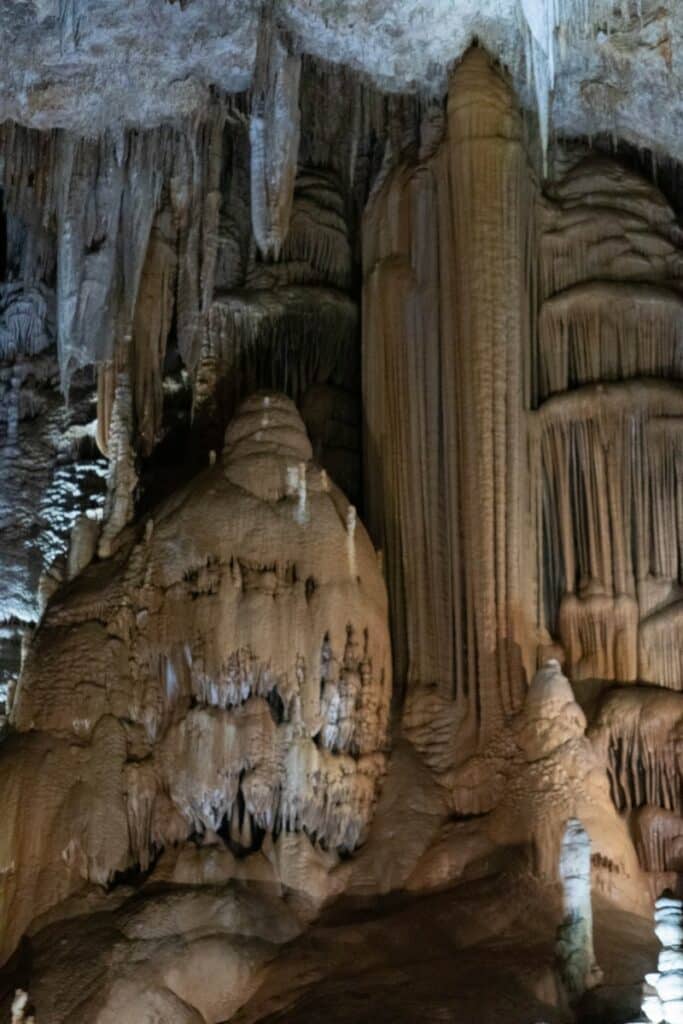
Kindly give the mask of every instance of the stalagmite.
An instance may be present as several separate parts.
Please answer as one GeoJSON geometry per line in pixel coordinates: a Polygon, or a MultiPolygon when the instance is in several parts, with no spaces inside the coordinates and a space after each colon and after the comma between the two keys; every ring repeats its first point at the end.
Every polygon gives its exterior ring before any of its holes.
{"type": "Polygon", "coordinates": [[[683,903],[669,894],[664,894],[657,901],[655,907],[655,931],[662,947],[658,957],[658,971],[647,975],[642,1008],[647,1020],[657,1024],[681,1024],[683,1020],[683,903]]]}
{"type": "MultiPolygon", "coordinates": [[[[3,746],[2,799],[14,825],[2,835],[0,863],[16,862],[17,872],[0,876],[0,892],[11,926],[3,936],[7,954],[29,920],[87,880],[104,885],[129,865],[147,866],[160,848],[227,825],[232,840],[242,846],[272,831],[303,831],[332,847],[350,850],[358,844],[371,813],[384,766],[391,678],[385,592],[374,551],[354,512],[354,572],[347,563],[349,505],[334,486],[323,489],[303,424],[293,404],[281,395],[260,393],[245,402],[226,433],[223,458],[155,512],[153,531],[130,530],[122,541],[115,559],[90,566],[60,595],[55,595],[31,647],[12,709],[14,728],[26,734],[24,746],[3,746]],[[25,858],[20,820],[27,809],[46,823],[35,859],[25,858]],[[41,751],[52,744],[52,768],[44,778],[41,751]],[[97,647],[98,667],[83,655],[93,645],[97,647]],[[306,517],[298,515],[304,493],[306,517]],[[298,483],[291,494],[291,469],[298,483]]],[[[118,507],[115,494],[112,518],[105,524],[102,543],[111,536],[118,507]]]]}
{"type": "Polygon", "coordinates": [[[133,399],[127,373],[121,373],[116,382],[111,417],[109,447],[110,468],[108,482],[108,493],[98,551],[101,557],[107,557],[113,552],[118,535],[134,516],[134,492],[138,480],[135,465],[135,457],[133,449],[133,399]]]}
{"type": "Polygon", "coordinates": [[[563,889],[563,920],[558,930],[557,947],[561,975],[571,1002],[576,1002],[586,990],[600,983],[603,975],[596,963],[593,945],[593,920],[591,890],[591,842],[586,830],[578,819],[570,819],[566,825],[561,844],[559,873],[563,889]]]}
{"type": "Polygon", "coordinates": [[[26,1016],[26,1009],[28,1004],[29,994],[19,988],[15,994],[12,1004],[11,1012],[12,1012],[11,1024],[35,1024],[34,1015],[26,1016]]]}

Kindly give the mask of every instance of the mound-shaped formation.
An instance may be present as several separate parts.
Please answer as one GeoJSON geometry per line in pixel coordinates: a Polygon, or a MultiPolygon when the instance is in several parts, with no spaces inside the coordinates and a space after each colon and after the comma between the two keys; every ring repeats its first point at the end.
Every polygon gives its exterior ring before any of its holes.
{"type": "Polygon", "coordinates": [[[113,558],[91,565],[54,596],[29,647],[11,711],[15,733],[2,747],[0,798],[11,827],[3,829],[0,882],[6,929],[2,954],[9,954],[28,922],[88,881],[105,884],[134,866],[146,870],[162,847],[219,832],[238,856],[257,849],[265,835],[304,831],[324,848],[349,850],[357,844],[371,813],[384,764],[391,676],[385,589],[374,550],[353,508],[313,461],[306,431],[293,403],[279,395],[259,394],[246,401],[228,430],[223,455],[157,511],[137,533],[131,533],[113,558]]]}

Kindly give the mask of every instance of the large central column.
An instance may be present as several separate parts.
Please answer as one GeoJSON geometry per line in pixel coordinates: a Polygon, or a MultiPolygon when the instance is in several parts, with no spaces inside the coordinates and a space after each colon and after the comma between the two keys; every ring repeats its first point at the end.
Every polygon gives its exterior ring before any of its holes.
{"type": "Polygon", "coordinates": [[[364,387],[367,518],[382,549],[391,599],[397,686],[405,685],[407,723],[420,727],[431,749],[440,745],[439,760],[444,767],[491,733],[519,704],[525,688],[525,672],[533,671],[533,615],[525,613],[527,579],[524,531],[527,517],[525,409],[528,399],[525,366],[530,334],[533,186],[524,148],[522,119],[509,85],[482,50],[470,50],[451,80],[445,137],[432,157],[398,168],[371,202],[364,223],[364,387]]]}
{"type": "Polygon", "coordinates": [[[511,90],[483,50],[475,48],[470,51],[453,75],[448,103],[448,139],[454,247],[452,255],[455,339],[446,372],[455,379],[460,446],[458,452],[463,543],[462,551],[464,586],[471,619],[468,667],[470,691],[478,695],[478,716],[483,727],[514,709],[522,693],[524,651],[523,574],[526,445],[524,435],[524,355],[529,336],[529,294],[531,188],[521,115],[511,90]]]}

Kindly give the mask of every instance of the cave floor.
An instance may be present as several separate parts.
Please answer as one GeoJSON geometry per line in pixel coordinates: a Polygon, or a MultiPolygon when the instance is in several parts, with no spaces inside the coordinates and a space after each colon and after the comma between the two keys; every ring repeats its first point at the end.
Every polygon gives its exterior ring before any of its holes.
{"type": "Polygon", "coordinates": [[[269,971],[265,982],[232,1021],[238,1024],[281,1022],[344,1024],[369,1024],[427,1022],[531,1024],[578,1020],[585,1024],[618,1024],[638,1018],[642,977],[655,965],[657,946],[649,921],[616,909],[600,895],[595,900],[596,956],[605,976],[602,985],[584,998],[576,1016],[557,1007],[558,995],[554,972],[554,936],[558,910],[557,895],[549,888],[541,888],[529,878],[498,878],[462,884],[446,891],[419,897],[396,895],[367,902],[345,897],[283,951],[269,971]]]}

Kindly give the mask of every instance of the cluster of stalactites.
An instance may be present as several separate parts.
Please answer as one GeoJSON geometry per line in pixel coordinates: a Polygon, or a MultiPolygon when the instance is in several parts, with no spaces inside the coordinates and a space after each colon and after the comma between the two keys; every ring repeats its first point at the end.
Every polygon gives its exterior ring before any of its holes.
{"type": "Polygon", "coordinates": [[[680,689],[681,670],[677,653],[682,542],[683,481],[680,442],[683,426],[683,396],[676,379],[683,373],[683,237],[671,209],[655,186],[610,160],[591,156],[579,162],[558,182],[550,186],[540,217],[539,264],[542,301],[539,312],[532,401],[539,409],[531,418],[532,501],[537,509],[538,601],[540,627],[563,643],[571,676],[629,682],[639,679],[680,689]]]}
{"type": "Polygon", "coordinates": [[[107,132],[95,139],[80,138],[63,131],[40,133],[12,125],[3,128],[0,143],[4,203],[12,220],[23,224],[21,263],[14,270],[24,284],[44,282],[58,264],[56,316],[59,357],[63,390],[68,391],[72,372],[85,365],[106,364],[121,358],[121,348],[133,364],[140,415],[144,420],[149,376],[166,344],[173,305],[176,309],[179,350],[189,367],[197,360],[201,318],[212,296],[222,129],[233,108],[217,102],[199,123],[178,128],[107,132]]]}
{"type": "Polygon", "coordinates": [[[50,289],[40,284],[28,288],[20,283],[0,283],[0,361],[17,361],[21,359],[30,359],[38,355],[53,344],[55,333],[55,322],[54,297],[50,289]]]}
{"type": "Polygon", "coordinates": [[[683,869],[683,823],[680,780],[683,767],[681,756],[681,738],[683,734],[683,695],[658,687],[629,686],[611,690],[602,701],[590,732],[597,753],[607,768],[613,802],[622,815],[627,818],[640,863],[646,871],[658,873],[663,879],[683,869]]]}
{"type": "Polygon", "coordinates": [[[632,819],[636,847],[640,863],[649,871],[660,873],[679,872],[683,871],[683,820],[680,814],[655,806],[645,805],[635,813],[632,819]]]}
{"type": "MultiPolygon", "coordinates": [[[[638,675],[638,624],[652,609],[652,587],[658,588],[662,600],[675,591],[681,570],[683,539],[680,526],[683,495],[683,464],[680,457],[683,393],[675,384],[651,380],[585,387],[550,398],[537,413],[539,492],[542,532],[537,543],[546,556],[542,574],[543,606],[551,632],[557,630],[565,645],[573,676],[633,681],[638,675]]],[[[644,650],[656,657],[646,639],[644,650]]]]}
{"type": "Polygon", "coordinates": [[[591,731],[591,737],[607,763],[614,803],[621,810],[631,811],[648,806],[680,815],[683,808],[680,780],[682,771],[680,742],[683,726],[683,695],[658,688],[647,688],[636,686],[612,690],[603,702],[591,731]]]}
{"type": "Polygon", "coordinates": [[[558,293],[544,303],[539,315],[539,390],[541,399],[583,384],[643,377],[683,377],[683,297],[679,292],[654,285],[617,282],[589,281],[558,293]]]}
{"type": "Polygon", "coordinates": [[[539,209],[542,231],[539,241],[539,273],[541,298],[546,299],[586,282],[626,282],[637,285],[635,295],[642,296],[640,286],[645,284],[678,289],[683,281],[683,234],[673,211],[659,190],[645,179],[615,161],[603,157],[591,156],[580,161],[558,182],[548,186],[548,200],[539,209]]]}

